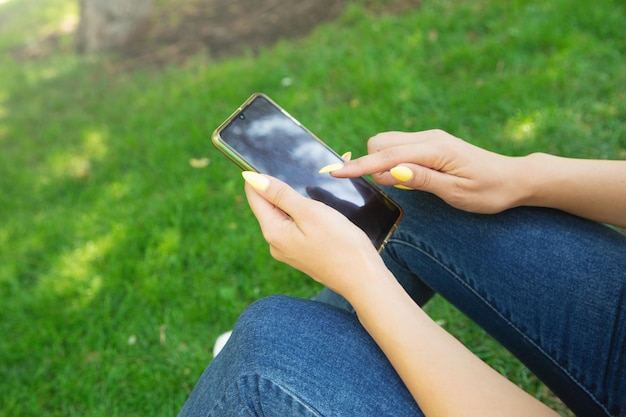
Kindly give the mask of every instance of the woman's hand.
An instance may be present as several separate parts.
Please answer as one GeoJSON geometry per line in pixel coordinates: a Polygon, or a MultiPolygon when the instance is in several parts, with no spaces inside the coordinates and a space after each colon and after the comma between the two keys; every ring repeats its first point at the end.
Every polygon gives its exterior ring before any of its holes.
{"type": "Polygon", "coordinates": [[[626,228],[626,161],[594,160],[567,158],[540,153],[536,153],[521,157],[504,156],[479,148],[440,130],[431,130],[417,133],[388,132],[377,135],[368,142],[368,155],[352,161],[348,161],[339,169],[326,170],[336,177],[353,177],[369,174],[381,185],[399,185],[434,193],[451,205],[462,210],[479,213],[495,213],[518,206],[533,206],[554,208],[596,221],[626,228]]]}
{"type": "Polygon", "coordinates": [[[339,212],[323,203],[306,198],[278,179],[268,176],[250,172],[243,172],[247,183],[245,190],[250,207],[258,220],[264,237],[269,244],[271,253],[274,258],[303,272],[319,282],[348,298],[356,294],[357,289],[364,284],[360,278],[366,275],[365,270],[386,271],[384,264],[366,234],[339,212]]]}
{"type": "Polygon", "coordinates": [[[454,207],[468,211],[483,213],[495,213],[518,205],[524,198],[522,183],[528,178],[523,171],[522,158],[509,157],[490,152],[468,143],[441,130],[430,130],[415,133],[388,132],[372,137],[368,143],[368,155],[345,163],[344,167],[331,173],[336,177],[352,177],[371,174],[378,184],[387,186],[398,185],[434,193],[454,207]]]}

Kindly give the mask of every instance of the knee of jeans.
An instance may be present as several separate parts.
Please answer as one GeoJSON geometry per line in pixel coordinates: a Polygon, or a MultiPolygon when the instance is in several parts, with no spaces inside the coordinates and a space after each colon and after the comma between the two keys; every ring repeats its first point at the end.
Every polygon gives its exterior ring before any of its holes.
{"type": "Polygon", "coordinates": [[[282,331],[289,326],[288,321],[290,316],[289,312],[296,308],[296,304],[299,300],[285,296],[277,295],[273,295],[256,301],[245,309],[240,316],[234,328],[232,337],[237,340],[239,344],[250,343],[254,345],[263,344],[268,339],[275,339],[276,333],[282,331]]]}
{"type": "Polygon", "coordinates": [[[264,326],[270,323],[281,319],[283,314],[286,310],[290,309],[292,305],[297,303],[299,300],[287,296],[279,295],[272,295],[258,300],[249,305],[241,314],[237,322],[237,326],[241,326],[245,327],[250,326],[264,326]]]}

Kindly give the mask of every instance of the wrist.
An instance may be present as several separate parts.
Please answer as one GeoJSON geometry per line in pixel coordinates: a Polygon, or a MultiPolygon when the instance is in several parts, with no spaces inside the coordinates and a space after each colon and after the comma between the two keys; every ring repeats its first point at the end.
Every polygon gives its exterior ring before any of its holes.
{"type": "Polygon", "coordinates": [[[386,292],[388,288],[395,285],[399,285],[396,279],[386,266],[380,257],[377,253],[375,257],[371,257],[360,263],[358,268],[350,273],[350,285],[345,286],[341,292],[342,296],[347,299],[357,312],[363,307],[366,308],[371,307],[376,300],[376,298],[386,292]]]}
{"type": "Polygon", "coordinates": [[[518,162],[518,168],[516,172],[517,181],[512,181],[515,184],[517,196],[513,206],[541,206],[543,191],[547,182],[545,171],[545,167],[552,163],[551,159],[554,159],[551,155],[543,153],[533,153],[525,156],[517,158],[518,162]]]}
{"type": "Polygon", "coordinates": [[[555,208],[567,211],[571,201],[576,198],[575,193],[580,191],[580,185],[576,180],[577,176],[573,172],[581,172],[581,166],[575,167],[571,163],[575,160],[544,153],[534,153],[525,157],[524,171],[522,177],[524,178],[523,197],[520,205],[539,207],[546,207],[555,208]]]}

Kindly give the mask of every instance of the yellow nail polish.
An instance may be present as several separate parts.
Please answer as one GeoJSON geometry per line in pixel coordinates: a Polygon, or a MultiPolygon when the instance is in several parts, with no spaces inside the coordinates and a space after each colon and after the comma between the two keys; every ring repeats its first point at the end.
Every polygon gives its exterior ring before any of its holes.
{"type": "Polygon", "coordinates": [[[266,190],[269,187],[270,183],[268,178],[258,173],[250,171],[242,171],[242,175],[245,181],[249,184],[255,189],[262,192],[266,190]]]}
{"type": "Polygon", "coordinates": [[[345,161],[347,161],[351,160],[352,156],[352,152],[349,151],[341,155],[341,159],[345,161]]]}
{"type": "Polygon", "coordinates": [[[331,164],[324,167],[319,170],[319,173],[322,174],[333,172],[343,168],[344,164],[342,163],[333,163],[335,164],[331,164]]]}
{"type": "Polygon", "coordinates": [[[408,187],[401,184],[397,184],[393,186],[398,189],[411,191],[415,189],[408,187]]]}
{"type": "Polygon", "coordinates": [[[410,181],[413,177],[413,173],[408,167],[402,166],[396,166],[390,170],[390,172],[394,179],[401,182],[405,182],[410,181]]]}

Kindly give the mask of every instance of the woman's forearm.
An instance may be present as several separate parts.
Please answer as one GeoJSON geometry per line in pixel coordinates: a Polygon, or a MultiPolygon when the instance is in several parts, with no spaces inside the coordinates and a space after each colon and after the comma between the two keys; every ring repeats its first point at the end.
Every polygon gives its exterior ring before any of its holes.
{"type": "Polygon", "coordinates": [[[426,416],[524,416],[557,416],[554,412],[519,388],[488,366],[428,317],[410,298],[388,271],[384,279],[366,283],[365,289],[358,294],[349,298],[364,326],[384,352],[422,409],[426,416]]]}
{"type": "Polygon", "coordinates": [[[521,172],[525,177],[520,181],[523,185],[522,197],[519,205],[549,207],[558,209],[589,219],[622,227],[626,227],[626,161],[590,160],[565,158],[541,153],[536,153],[523,158],[523,168],[521,172]]]}

